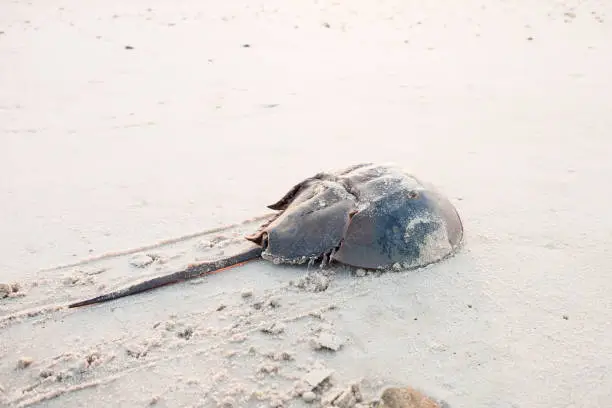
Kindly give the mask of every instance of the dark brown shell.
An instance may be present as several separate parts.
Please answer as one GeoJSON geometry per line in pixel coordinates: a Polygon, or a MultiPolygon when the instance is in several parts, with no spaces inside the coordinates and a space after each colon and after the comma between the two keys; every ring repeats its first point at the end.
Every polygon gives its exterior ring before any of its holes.
{"type": "Polygon", "coordinates": [[[297,184],[282,199],[268,207],[279,211],[276,217],[247,238],[264,248],[262,257],[277,263],[301,263],[324,258],[357,267],[372,269],[394,268],[403,269],[422,266],[442,259],[453,253],[462,241],[463,231],[461,220],[454,206],[440,193],[394,165],[359,164],[333,173],[320,173],[297,184]]]}

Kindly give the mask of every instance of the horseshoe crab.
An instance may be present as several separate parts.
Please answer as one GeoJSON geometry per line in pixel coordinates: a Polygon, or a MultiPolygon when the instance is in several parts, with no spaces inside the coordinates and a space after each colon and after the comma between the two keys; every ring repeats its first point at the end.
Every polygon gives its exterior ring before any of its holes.
{"type": "Polygon", "coordinates": [[[357,268],[384,270],[401,270],[419,268],[444,259],[456,252],[463,240],[463,228],[459,214],[449,200],[430,185],[409,174],[396,165],[384,165],[364,163],[333,172],[321,172],[294,185],[279,201],[267,207],[279,211],[255,232],[245,238],[256,245],[242,253],[216,261],[191,265],[183,270],[148,280],[123,289],[69,305],[76,307],[107,301],[149,290],[164,285],[193,278],[259,258],[278,264],[301,264],[319,261],[324,265],[334,262],[357,268]]]}

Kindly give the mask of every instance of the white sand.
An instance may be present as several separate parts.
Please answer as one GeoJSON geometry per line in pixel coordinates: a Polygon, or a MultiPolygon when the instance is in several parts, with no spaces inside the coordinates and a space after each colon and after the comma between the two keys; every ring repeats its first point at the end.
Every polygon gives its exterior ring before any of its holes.
{"type": "Polygon", "coordinates": [[[261,4],[232,1],[66,1],[58,2],[3,2],[0,12],[0,283],[20,282],[20,289],[0,301],[0,405],[57,407],[102,406],[230,406],[306,405],[290,394],[300,389],[299,379],[333,370],[333,383],[341,389],[360,379],[364,399],[375,398],[385,386],[411,384],[457,407],[612,407],[612,232],[612,138],[612,3],[605,1],[389,1],[329,2],[272,0],[261,4]],[[196,241],[242,232],[248,225],[139,254],[159,251],[160,260],[140,269],[129,265],[132,254],[59,270],[47,268],[235,223],[266,213],[266,208],[303,176],[362,161],[395,161],[447,192],[460,211],[466,228],[466,246],[456,257],[420,271],[358,278],[343,272],[328,277],[329,288],[318,293],[288,284],[307,274],[305,268],[285,268],[261,262],[185,284],[90,308],[52,312],[54,307],[134,280],[234,249],[235,242],[202,250],[196,241]],[[316,348],[331,341],[337,351],[316,348]]]}

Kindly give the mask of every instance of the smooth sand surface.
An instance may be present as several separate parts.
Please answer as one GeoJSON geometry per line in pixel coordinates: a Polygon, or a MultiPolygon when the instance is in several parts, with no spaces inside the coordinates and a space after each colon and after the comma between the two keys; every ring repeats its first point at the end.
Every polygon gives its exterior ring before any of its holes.
{"type": "Polygon", "coordinates": [[[85,406],[317,406],[333,391],[317,389],[311,405],[306,383],[332,375],[323,385],[344,389],[357,381],[366,402],[378,397],[385,386],[412,385],[456,408],[612,407],[612,215],[612,3],[605,1],[379,1],[337,2],[301,1],[70,1],[4,2],[0,9],[0,283],[19,283],[11,295],[0,300],[0,403],[9,406],[80,407],[85,406]],[[57,307],[201,259],[218,257],[240,248],[242,235],[258,225],[252,222],[145,250],[62,268],[56,267],[238,223],[261,215],[294,183],[317,172],[365,161],[396,162],[446,192],[461,213],[466,231],[465,247],[455,257],[422,270],[360,277],[349,271],[280,267],[262,261],[191,282],[89,308],[64,310],[57,307]]]}

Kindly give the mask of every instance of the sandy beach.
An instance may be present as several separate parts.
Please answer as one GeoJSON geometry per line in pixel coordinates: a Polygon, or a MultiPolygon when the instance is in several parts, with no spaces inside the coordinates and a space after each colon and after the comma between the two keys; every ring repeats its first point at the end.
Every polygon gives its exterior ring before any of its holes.
{"type": "Polygon", "coordinates": [[[608,214],[612,200],[612,3],[604,1],[390,1],[326,2],[309,0],[253,2],[137,0],[28,2],[15,0],[0,6],[0,407],[269,407],[368,406],[387,387],[412,386],[453,408],[612,407],[612,215],[608,214]],[[101,305],[65,310],[64,305],[199,261],[223,257],[241,249],[272,204],[297,182],[320,171],[362,162],[394,162],[440,188],[457,207],[465,227],[465,246],[452,258],[416,271],[364,273],[346,268],[289,267],[258,261],[214,275],[101,305]]]}

